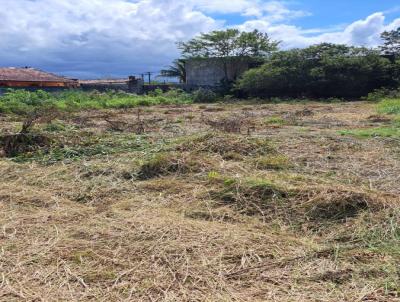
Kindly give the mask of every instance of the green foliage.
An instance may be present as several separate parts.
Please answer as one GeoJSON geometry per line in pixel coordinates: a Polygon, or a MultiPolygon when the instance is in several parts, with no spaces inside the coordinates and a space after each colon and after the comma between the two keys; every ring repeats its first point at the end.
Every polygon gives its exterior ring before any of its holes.
{"type": "Polygon", "coordinates": [[[392,86],[396,85],[393,74],[393,65],[388,59],[381,57],[378,51],[362,48],[324,43],[303,49],[295,49],[287,51],[282,51],[272,54],[265,64],[259,68],[248,70],[238,83],[237,87],[249,95],[258,96],[289,96],[296,97],[300,96],[321,97],[357,97],[366,95],[373,90],[385,86],[392,86]]]}
{"type": "Polygon", "coordinates": [[[396,138],[400,137],[400,128],[396,125],[392,125],[394,126],[364,129],[348,130],[340,131],[339,133],[343,135],[351,135],[362,138],[379,137],[396,137],[396,138]]]}
{"type": "Polygon", "coordinates": [[[209,103],[216,102],[218,99],[218,97],[216,93],[211,90],[202,88],[199,89],[193,93],[193,101],[196,103],[209,103]]]}
{"type": "Polygon", "coordinates": [[[110,91],[103,93],[97,91],[87,92],[83,92],[79,90],[71,90],[55,93],[54,94],[39,90],[32,92],[24,90],[8,90],[4,95],[0,96],[0,112],[7,113],[12,113],[21,115],[25,115],[39,108],[53,107],[61,111],[75,111],[92,109],[123,108],[131,108],[141,106],[148,106],[162,104],[184,104],[193,102],[191,96],[181,90],[175,90],[165,93],[160,90],[157,90],[151,94],[142,96],[134,95],[122,92],[110,91]]]}
{"type": "Polygon", "coordinates": [[[53,101],[53,97],[50,93],[40,90],[33,92],[22,90],[16,90],[8,89],[4,95],[0,96],[0,112],[6,113],[25,114],[32,112],[37,108],[42,107],[49,106],[53,101]]]}
{"type": "Polygon", "coordinates": [[[386,31],[381,34],[381,37],[384,42],[384,46],[381,46],[381,50],[386,54],[388,55],[392,55],[396,57],[400,56],[400,26],[396,29],[391,31],[386,31]]]}
{"type": "Polygon", "coordinates": [[[379,113],[394,114],[400,114],[400,98],[397,98],[393,99],[388,99],[382,100],[379,104],[378,102],[377,108],[379,113]]]}
{"type": "Polygon", "coordinates": [[[204,33],[197,37],[187,42],[181,42],[178,45],[184,57],[213,57],[220,58],[244,56],[257,57],[262,57],[267,55],[274,51],[276,51],[279,43],[270,39],[268,35],[257,30],[250,32],[242,32],[236,29],[226,29],[228,30],[214,31],[208,33],[204,33]]]}
{"type": "Polygon", "coordinates": [[[228,63],[231,58],[244,57],[260,58],[268,56],[272,52],[278,49],[279,42],[272,41],[266,33],[263,33],[257,30],[250,32],[242,32],[237,29],[226,29],[228,30],[213,31],[209,33],[203,33],[199,36],[187,42],[178,43],[178,46],[181,51],[184,58],[216,58],[223,64],[224,78],[221,85],[224,90],[229,91],[232,83],[228,80],[228,63]]]}
{"type": "Polygon", "coordinates": [[[264,123],[267,125],[285,125],[287,123],[284,119],[280,117],[274,116],[275,117],[270,117],[266,119],[265,119],[264,123]]]}
{"type": "Polygon", "coordinates": [[[178,59],[173,61],[172,65],[169,66],[168,69],[161,70],[160,75],[164,77],[167,77],[178,78],[181,83],[185,83],[186,81],[186,75],[185,60],[183,59],[178,59]]]}
{"type": "Polygon", "coordinates": [[[386,99],[393,99],[397,98],[400,99],[400,88],[398,89],[380,88],[382,89],[377,89],[367,95],[366,100],[375,102],[376,101],[380,101],[386,99]]]}

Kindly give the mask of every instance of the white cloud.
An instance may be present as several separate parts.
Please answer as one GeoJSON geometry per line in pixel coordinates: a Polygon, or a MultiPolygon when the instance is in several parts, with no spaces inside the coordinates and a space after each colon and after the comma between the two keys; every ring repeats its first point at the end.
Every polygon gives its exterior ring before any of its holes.
{"type": "Polygon", "coordinates": [[[86,77],[109,76],[121,76],[148,71],[157,71],[179,55],[174,42],[188,39],[199,33],[221,28],[225,26],[223,21],[210,17],[210,15],[239,14],[248,20],[237,27],[246,30],[257,29],[267,32],[275,39],[284,41],[283,48],[300,47],[325,41],[330,42],[373,46],[379,44],[379,33],[386,29],[392,29],[400,26],[400,18],[389,24],[385,23],[384,13],[377,13],[339,29],[305,29],[289,24],[288,20],[308,16],[308,12],[290,9],[283,1],[251,0],[213,0],[44,0],[0,0],[0,51],[1,65],[18,66],[33,66],[68,75],[86,77]]]}
{"type": "Polygon", "coordinates": [[[300,10],[294,10],[290,9],[281,1],[244,0],[229,0],[228,4],[226,0],[190,0],[194,7],[206,12],[223,13],[227,14],[230,13],[237,13],[244,16],[255,17],[263,17],[268,18],[272,21],[279,21],[284,19],[288,20],[294,18],[302,17],[310,15],[310,13],[300,10]]]}
{"type": "Polygon", "coordinates": [[[16,1],[0,0],[0,34],[1,38],[0,55],[3,64],[11,65],[52,66],[53,71],[62,71],[66,73],[73,73],[77,70],[93,70],[93,75],[103,76],[114,73],[124,75],[131,73],[157,70],[178,55],[175,42],[192,36],[200,32],[204,32],[221,27],[222,23],[211,18],[182,1],[164,0],[165,1],[149,0],[130,2],[122,0],[81,0],[77,1],[65,0],[20,0],[16,1]]]}
{"type": "Polygon", "coordinates": [[[282,48],[304,47],[313,44],[324,42],[355,45],[358,46],[377,47],[381,42],[380,35],[383,31],[393,29],[400,26],[400,18],[395,20],[388,24],[385,23],[385,17],[383,13],[376,13],[369,16],[365,19],[356,21],[346,26],[342,30],[322,29],[311,29],[305,30],[296,26],[284,24],[273,24],[266,19],[252,20],[248,21],[238,26],[241,30],[249,30],[258,29],[269,33],[274,39],[282,41],[282,48]]]}

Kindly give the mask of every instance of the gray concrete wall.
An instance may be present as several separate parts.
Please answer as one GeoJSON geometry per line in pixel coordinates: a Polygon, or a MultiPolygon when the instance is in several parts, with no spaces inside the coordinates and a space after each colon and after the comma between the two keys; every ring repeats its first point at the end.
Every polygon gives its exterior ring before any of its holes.
{"type": "MultiPolygon", "coordinates": [[[[209,58],[199,59],[191,59],[186,61],[186,69],[187,77],[186,84],[190,86],[205,86],[213,87],[218,86],[225,77],[224,64],[222,60],[218,58],[209,58]]],[[[247,58],[230,58],[226,66],[227,66],[228,80],[230,81],[234,81],[250,68],[251,59],[247,58]]]]}
{"type": "Polygon", "coordinates": [[[82,82],[80,85],[80,88],[85,91],[98,90],[96,91],[118,90],[119,90],[131,93],[142,94],[143,92],[143,87],[144,83],[142,79],[133,77],[131,77],[127,80],[122,82],[112,82],[102,81],[87,83],[82,82]]]}

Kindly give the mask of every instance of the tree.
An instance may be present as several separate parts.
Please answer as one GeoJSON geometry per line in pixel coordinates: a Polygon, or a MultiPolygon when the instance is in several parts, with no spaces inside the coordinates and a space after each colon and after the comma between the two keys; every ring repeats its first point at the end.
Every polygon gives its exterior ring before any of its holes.
{"type": "Polygon", "coordinates": [[[228,29],[224,31],[213,31],[209,33],[204,33],[197,37],[187,42],[178,43],[179,49],[181,50],[184,57],[214,57],[218,58],[243,56],[258,57],[263,57],[277,50],[279,43],[270,39],[268,35],[257,30],[250,32],[241,32],[236,29],[228,29]]]}
{"type": "Polygon", "coordinates": [[[384,42],[384,45],[380,47],[381,49],[385,54],[394,56],[396,58],[400,57],[400,27],[396,29],[391,31],[386,31],[381,34],[381,38],[384,42]]]}
{"type": "Polygon", "coordinates": [[[161,70],[160,75],[164,77],[169,77],[178,78],[181,84],[182,83],[186,82],[186,75],[185,60],[183,59],[178,59],[173,61],[172,65],[170,65],[168,69],[161,70]]]}
{"type": "Polygon", "coordinates": [[[187,42],[182,42],[178,43],[178,46],[181,51],[184,58],[219,58],[223,64],[224,68],[225,80],[228,80],[228,74],[227,65],[231,57],[265,57],[278,49],[279,42],[271,40],[268,35],[257,30],[250,32],[242,32],[237,29],[229,29],[221,31],[213,31],[209,33],[203,33],[199,36],[187,42]]]}
{"type": "Polygon", "coordinates": [[[294,49],[287,51],[281,51],[273,54],[262,67],[250,70],[244,74],[238,83],[238,88],[251,95],[260,96],[284,96],[297,97],[301,96],[316,97],[359,97],[365,95],[371,91],[383,87],[392,87],[397,84],[391,73],[392,65],[388,59],[382,57],[379,51],[359,47],[324,43],[303,49],[294,49]]]}

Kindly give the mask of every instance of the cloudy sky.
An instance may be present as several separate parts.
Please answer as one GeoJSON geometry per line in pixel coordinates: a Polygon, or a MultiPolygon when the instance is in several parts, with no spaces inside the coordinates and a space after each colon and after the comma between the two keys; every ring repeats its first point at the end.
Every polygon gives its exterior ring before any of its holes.
{"type": "Polygon", "coordinates": [[[375,46],[379,44],[379,34],[383,31],[400,27],[400,4],[398,0],[298,0],[290,1],[246,0],[0,0],[0,66],[31,66],[73,77],[86,78],[119,77],[150,71],[157,72],[175,58],[179,56],[175,42],[189,39],[199,33],[230,27],[237,27],[244,30],[258,29],[266,32],[276,39],[282,41],[282,48],[302,47],[323,41],[356,45],[375,46]]]}

